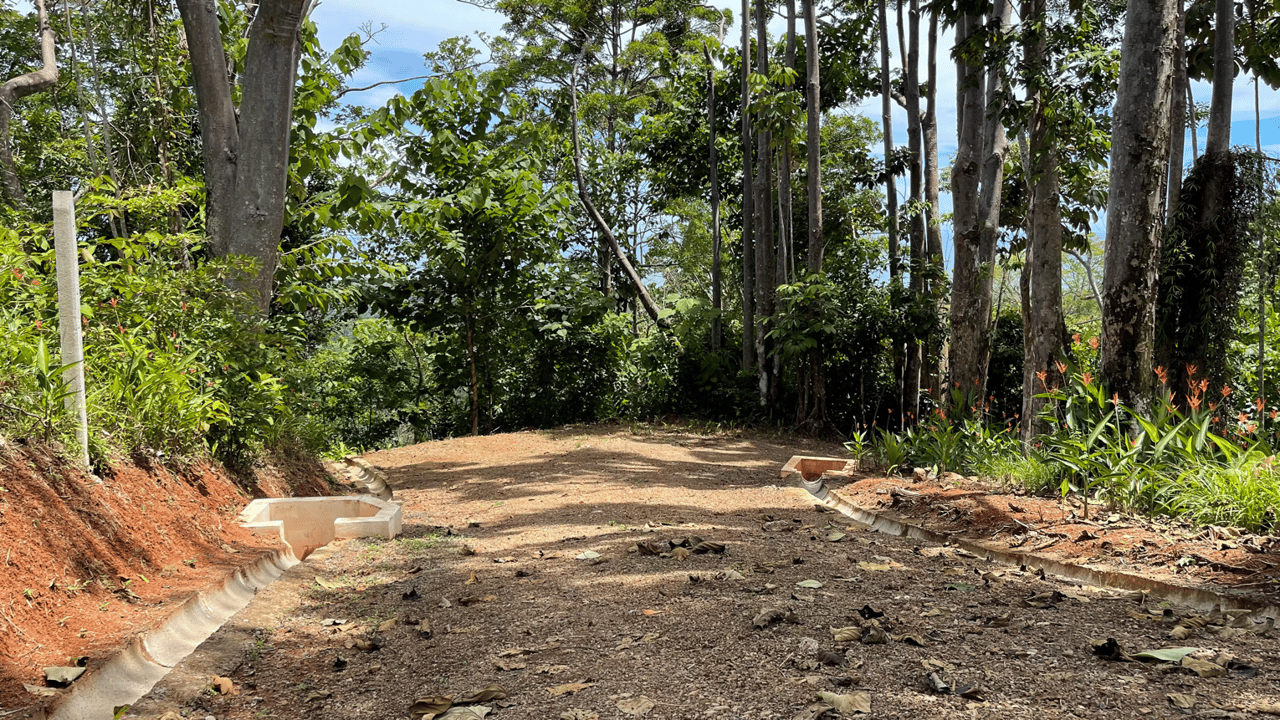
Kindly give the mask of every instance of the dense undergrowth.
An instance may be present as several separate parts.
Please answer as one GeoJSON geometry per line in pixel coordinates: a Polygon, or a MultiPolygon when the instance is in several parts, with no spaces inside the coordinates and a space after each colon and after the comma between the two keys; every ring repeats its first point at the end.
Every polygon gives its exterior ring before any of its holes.
{"type": "MultiPolygon", "coordinates": [[[[993,418],[989,401],[980,402],[958,388],[917,426],[897,433],[884,430],[858,435],[849,447],[892,470],[915,467],[982,475],[1035,492],[1074,494],[1087,500],[1103,502],[1109,507],[1188,519],[1194,523],[1236,526],[1259,532],[1280,533],[1280,478],[1273,449],[1277,439],[1275,426],[1264,429],[1277,415],[1259,398],[1243,405],[1235,401],[1232,387],[1212,388],[1195,366],[1186,367],[1185,389],[1171,388],[1166,368],[1156,367],[1162,394],[1148,414],[1126,406],[1108,391],[1095,372],[1066,359],[1058,362],[1056,377],[1047,372],[1038,377],[1044,408],[1038,419],[1045,431],[1024,447],[1014,417],[993,418]]],[[[1084,364],[1096,359],[1077,338],[1076,355],[1084,364]]]]}

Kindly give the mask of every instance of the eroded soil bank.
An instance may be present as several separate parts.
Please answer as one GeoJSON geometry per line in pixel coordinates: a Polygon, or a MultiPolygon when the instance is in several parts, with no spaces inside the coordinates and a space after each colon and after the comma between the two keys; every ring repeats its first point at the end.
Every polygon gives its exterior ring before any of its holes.
{"type": "Polygon", "coordinates": [[[320,465],[297,457],[274,456],[253,469],[251,478],[236,480],[224,469],[204,462],[177,469],[120,458],[99,482],[58,458],[49,448],[8,443],[0,451],[0,656],[0,714],[24,708],[31,712],[49,701],[43,667],[86,665],[90,671],[142,631],[162,621],[187,598],[280,545],[254,536],[235,523],[236,516],[252,497],[329,494],[329,484],[320,465]]]}
{"type": "MultiPolygon", "coordinates": [[[[445,441],[369,455],[404,502],[406,535],[394,541],[356,540],[333,544],[266,590],[175,672],[132,710],[130,717],[303,718],[431,718],[451,703],[475,709],[449,718],[542,719],[700,718],[781,720],[847,717],[816,703],[816,692],[832,692],[885,718],[983,717],[1006,718],[1254,717],[1280,711],[1280,658],[1273,630],[1249,614],[1205,613],[991,563],[957,549],[867,532],[839,514],[817,510],[807,493],[779,483],[778,470],[791,454],[838,454],[839,447],[756,434],[706,436],[677,431],[594,427],[445,441]],[[1129,654],[1173,648],[1194,648],[1185,664],[1126,661],[1129,654]]],[[[965,502],[1022,507],[1020,537],[1082,563],[1100,557],[1095,537],[1056,537],[1062,518],[1037,516],[1056,500],[994,495],[966,486],[965,502]]],[[[1188,554],[1210,558],[1215,539],[1177,536],[1175,552],[1127,552],[1121,558],[1130,572],[1159,571],[1186,583],[1216,584],[1223,567],[1177,561],[1188,554]]],[[[843,488],[852,497],[864,483],[870,504],[893,504],[891,488],[912,485],[917,496],[952,492],[953,484],[867,477],[843,488]]],[[[957,511],[983,540],[1003,532],[951,496],[920,519],[958,524],[957,511]]],[[[1122,550],[1132,522],[1106,517],[1079,525],[1122,550]]]]}

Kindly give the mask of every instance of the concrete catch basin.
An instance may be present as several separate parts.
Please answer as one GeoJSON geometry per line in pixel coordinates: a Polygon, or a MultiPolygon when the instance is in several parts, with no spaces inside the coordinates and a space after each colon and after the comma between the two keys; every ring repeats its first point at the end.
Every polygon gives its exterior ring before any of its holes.
{"type": "Polygon", "coordinates": [[[334,540],[359,537],[381,537],[392,539],[402,530],[402,512],[400,504],[385,501],[372,495],[338,497],[284,498],[257,499],[251,502],[240,515],[240,524],[259,535],[277,536],[288,545],[299,559],[305,559],[310,553],[334,540]]]}

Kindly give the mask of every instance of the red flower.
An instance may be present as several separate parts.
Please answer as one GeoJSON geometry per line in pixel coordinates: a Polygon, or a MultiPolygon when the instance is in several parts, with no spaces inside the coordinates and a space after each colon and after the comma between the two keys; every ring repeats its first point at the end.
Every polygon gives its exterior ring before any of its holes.
{"type": "Polygon", "coordinates": [[[1078,332],[1072,335],[1073,345],[1079,345],[1081,342],[1081,336],[1078,332]]]}
{"type": "Polygon", "coordinates": [[[1099,341],[1097,337],[1090,337],[1089,342],[1091,349],[1096,350],[1099,348],[1099,341]]]}

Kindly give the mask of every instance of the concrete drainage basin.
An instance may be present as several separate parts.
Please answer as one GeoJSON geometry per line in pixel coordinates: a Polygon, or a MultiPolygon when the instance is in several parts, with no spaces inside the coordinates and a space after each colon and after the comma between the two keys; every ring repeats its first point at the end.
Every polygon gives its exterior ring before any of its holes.
{"type": "Polygon", "coordinates": [[[377,536],[392,539],[402,531],[402,511],[399,504],[385,501],[371,495],[356,496],[258,499],[251,502],[240,515],[240,524],[259,535],[276,535],[288,545],[298,559],[305,559],[310,553],[336,539],[377,536]]]}

